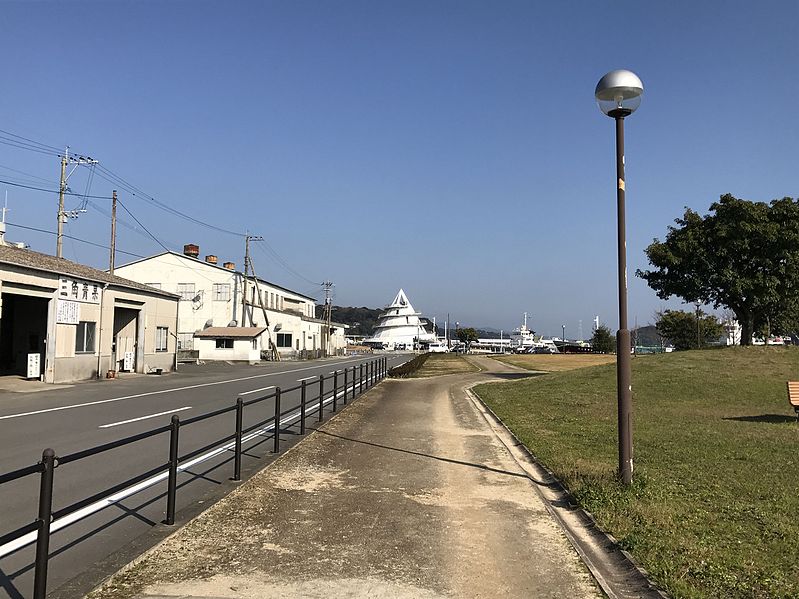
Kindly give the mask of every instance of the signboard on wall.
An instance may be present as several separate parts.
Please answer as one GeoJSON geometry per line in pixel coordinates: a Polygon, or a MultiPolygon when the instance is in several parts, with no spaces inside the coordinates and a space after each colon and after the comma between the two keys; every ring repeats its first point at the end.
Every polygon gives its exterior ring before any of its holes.
{"type": "Polygon", "coordinates": [[[77,279],[74,279],[61,276],[59,282],[59,297],[68,300],[95,304],[99,304],[102,291],[101,286],[97,283],[89,282],[77,279]]]}
{"type": "Polygon", "coordinates": [[[79,302],[62,299],[58,299],[56,314],[56,322],[59,324],[78,324],[80,320],[80,304],[79,302]]]}
{"type": "Polygon", "coordinates": [[[134,368],[134,352],[125,352],[123,360],[123,371],[131,372],[134,368]]]}

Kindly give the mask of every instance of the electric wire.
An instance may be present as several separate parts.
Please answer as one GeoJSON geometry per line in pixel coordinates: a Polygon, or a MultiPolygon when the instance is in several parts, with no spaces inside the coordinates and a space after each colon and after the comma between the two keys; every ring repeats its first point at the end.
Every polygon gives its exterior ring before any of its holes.
{"type": "MultiPolygon", "coordinates": [[[[0,184],[5,184],[32,190],[58,194],[60,190],[56,189],[50,189],[18,183],[6,180],[0,180],[0,184]]],[[[73,196],[84,198],[99,199],[112,200],[113,196],[89,195],[85,195],[73,192],[66,191],[64,195],[73,196]]]]}
{"type": "MultiPolygon", "coordinates": [[[[6,221],[6,225],[32,231],[53,235],[57,235],[57,232],[48,230],[14,223],[6,221]]],[[[109,249],[105,245],[89,241],[81,238],[68,235],[62,235],[64,237],[90,245],[105,249],[109,249]]],[[[118,249],[116,249],[116,252],[140,258],[145,258],[146,256],[118,249]]]]}
{"type": "Polygon", "coordinates": [[[43,148],[58,152],[60,152],[60,149],[50,145],[27,138],[11,132],[0,129],[0,134],[3,134],[7,136],[11,136],[20,140],[34,144],[43,148]]]}
{"type": "Polygon", "coordinates": [[[263,239],[256,240],[256,245],[262,252],[281,266],[290,273],[309,284],[320,287],[321,283],[313,281],[304,276],[294,269],[263,239]]]}
{"type": "Polygon", "coordinates": [[[98,175],[110,182],[115,183],[126,189],[132,196],[140,198],[165,211],[194,223],[216,231],[239,237],[246,237],[246,234],[223,228],[203,221],[176,209],[146,193],[139,188],[131,184],[102,165],[98,165],[98,175]]]}

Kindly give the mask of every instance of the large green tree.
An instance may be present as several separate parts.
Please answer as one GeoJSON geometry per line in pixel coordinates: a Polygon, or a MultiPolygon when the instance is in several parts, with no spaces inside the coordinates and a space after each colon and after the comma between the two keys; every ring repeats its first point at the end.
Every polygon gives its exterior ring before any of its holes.
{"type": "Polygon", "coordinates": [[[677,226],[670,226],[664,241],[656,239],[645,250],[653,269],[636,271],[663,300],[675,295],[688,302],[706,304],[731,309],[742,328],[741,345],[750,345],[753,333],[769,325],[772,333],[783,333],[793,329],[799,310],[799,203],[788,196],[768,203],[743,200],[727,194],[711,205],[709,214],[703,216],[687,207],[682,218],[674,220],[677,226]]]}
{"type": "Polygon", "coordinates": [[[705,313],[700,310],[693,312],[689,312],[677,310],[666,310],[659,314],[656,326],[659,333],[673,344],[677,350],[696,349],[706,346],[710,342],[716,342],[724,331],[723,327],[715,316],[705,313]]]}
{"type": "Polygon", "coordinates": [[[465,344],[469,344],[472,342],[478,341],[479,338],[476,330],[471,327],[457,329],[457,336],[460,341],[465,344]]]}
{"type": "Polygon", "coordinates": [[[592,350],[596,353],[615,353],[616,349],[616,339],[609,328],[604,325],[600,325],[594,332],[591,341],[592,350]]]}

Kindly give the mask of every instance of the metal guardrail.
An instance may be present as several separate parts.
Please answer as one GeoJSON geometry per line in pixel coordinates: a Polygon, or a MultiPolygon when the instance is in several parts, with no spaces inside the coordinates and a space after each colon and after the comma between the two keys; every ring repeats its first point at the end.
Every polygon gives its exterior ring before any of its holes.
{"type": "MultiPolygon", "coordinates": [[[[174,526],[177,494],[177,479],[180,463],[187,461],[215,447],[233,440],[234,462],[233,480],[241,481],[241,462],[243,437],[246,433],[272,425],[273,453],[279,453],[281,425],[285,416],[300,417],[300,435],[305,435],[309,401],[318,401],[317,419],[320,423],[324,417],[325,404],[330,402],[333,413],[337,411],[339,394],[346,406],[350,384],[352,389],[350,400],[386,377],[388,372],[386,356],[318,377],[318,396],[308,398],[309,381],[303,380],[300,385],[285,389],[277,387],[269,393],[246,401],[239,395],[234,405],[216,410],[181,421],[177,414],[172,415],[170,424],[97,446],[60,456],[51,448],[44,449],[40,462],[0,475],[0,485],[37,474],[41,475],[37,519],[1,536],[0,546],[16,541],[29,534],[36,533],[33,599],[45,599],[47,591],[47,577],[51,528],[54,522],[155,476],[168,472],[166,517],[163,523],[174,526]],[[169,432],[169,458],[168,462],[53,512],[54,473],[58,466],[77,461],[169,432]],[[235,433],[180,456],[179,436],[181,428],[219,416],[235,411],[235,433]],[[244,408],[274,398],[274,415],[244,428],[244,408]],[[281,411],[281,396],[300,390],[300,406],[281,411]],[[333,385],[329,391],[325,391],[325,382],[332,379],[333,385]],[[343,387],[339,387],[339,372],[343,372],[343,387]]],[[[0,558],[31,543],[20,544],[18,548],[0,555],[0,558]]]]}

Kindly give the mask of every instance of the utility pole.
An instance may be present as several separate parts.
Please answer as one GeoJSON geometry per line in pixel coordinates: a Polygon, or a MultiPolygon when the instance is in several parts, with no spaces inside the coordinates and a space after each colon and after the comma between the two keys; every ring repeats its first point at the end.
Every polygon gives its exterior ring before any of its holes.
{"type": "Polygon", "coordinates": [[[67,146],[64,154],[61,158],[61,170],[59,192],[59,202],[57,218],[57,240],[56,257],[62,257],[63,235],[63,226],[69,216],[77,217],[77,213],[69,213],[65,211],[64,206],[65,195],[67,190],[67,180],[69,176],[66,172],[67,164],[84,165],[95,165],[100,162],[89,157],[78,156],[74,157],[69,157],[69,147],[67,146]]]}
{"type": "MultiPolygon", "coordinates": [[[[263,237],[246,234],[245,237],[245,246],[244,269],[242,287],[242,321],[241,326],[243,327],[247,326],[246,322],[247,314],[247,278],[251,263],[250,254],[250,240],[263,240],[263,237]]],[[[252,315],[250,315],[250,323],[252,323],[252,315]]]]}
{"type": "Polygon", "coordinates": [[[333,286],[332,282],[328,280],[322,284],[325,291],[325,304],[323,314],[323,318],[325,322],[324,328],[324,332],[322,336],[323,340],[323,353],[325,356],[329,354],[331,331],[332,296],[331,291],[333,286]]]}
{"type": "Polygon", "coordinates": [[[116,224],[117,194],[117,190],[113,190],[112,195],[112,204],[111,227],[110,252],[109,272],[113,275],[114,274],[115,258],[116,224]]]}

